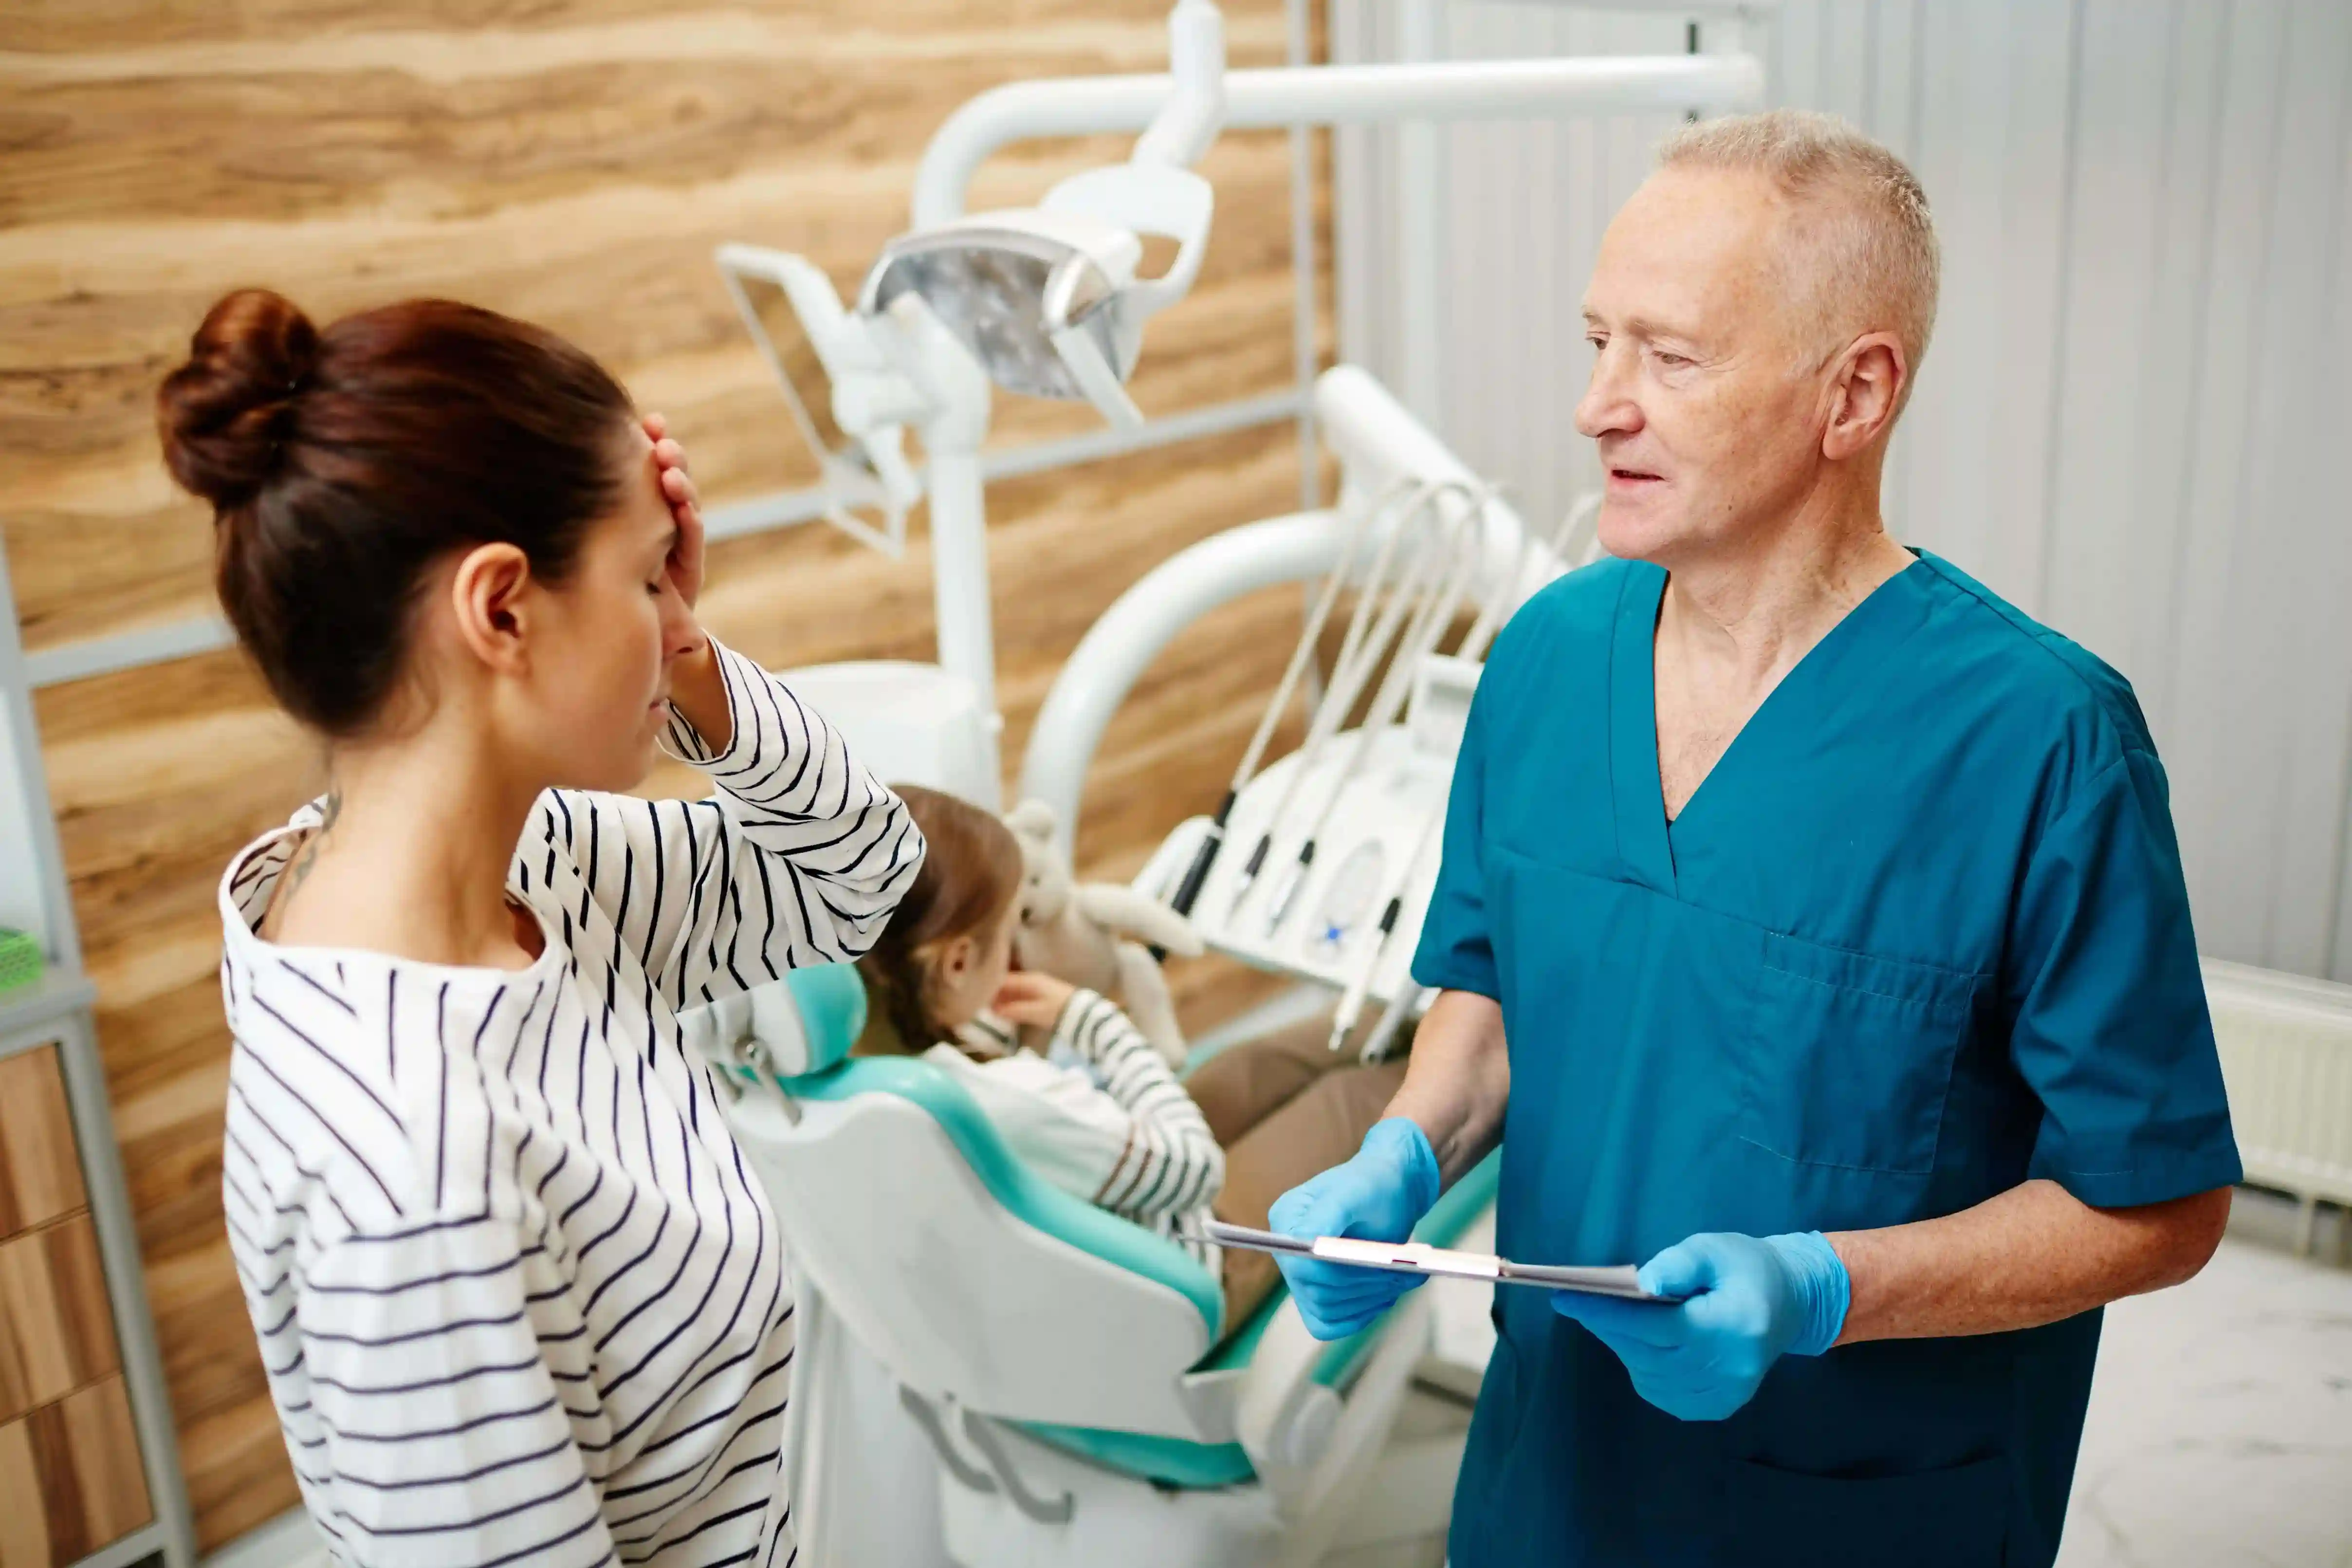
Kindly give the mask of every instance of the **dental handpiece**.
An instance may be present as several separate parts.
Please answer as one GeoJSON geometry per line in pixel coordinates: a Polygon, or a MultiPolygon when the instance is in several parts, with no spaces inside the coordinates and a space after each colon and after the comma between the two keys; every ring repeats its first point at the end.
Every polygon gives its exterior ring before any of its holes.
{"type": "Polygon", "coordinates": [[[1367,1064],[1385,1059],[1390,1046],[1406,1020],[1417,1010],[1424,1010],[1435,994],[1434,988],[1409,984],[1400,990],[1398,996],[1390,1003],[1366,1040],[1359,1058],[1367,1064]]]}
{"type": "MultiPolygon", "coordinates": [[[[1442,488],[1442,483],[1420,483],[1402,491],[1406,510],[1387,531],[1366,574],[1362,591],[1341,645],[1323,700],[1310,719],[1307,732],[1293,764],[1294,769],[1241,871],[1227,905],[1225,918],[1228,924],[1238,912],[1265,863],[1274,837],[1326,743],[1335,733],[1394,634],[1411,596],[1406,586],[1419,563],[1410,560],[1400,568],[1399,583],[1385,604],[1379,603],[1399,545],[1412,531],[1411,523],[1428,497],[1442,488]]],[[[1393,496],[1381,502],[1366,530],[1377,529],[1396,502],[1393,496]]]]}
{"type": "MultiPolygon", "coordinates": [[[[1446,808],[1442,802],[1423,825],[1419,841],[1402,867],[1397,890],[1384,910],[1372,945],[1351,975],[1333,1018],[1328,1047],[1336,1052],[1358,1022],[1401,915],[1402,898],[1412,889],[1423,859],[1441,833],[1446,808]]],[[[1527,570],[1533,545],[1533,535],[1525,533],[1509,577],[1491,590],[1456,654],[1470,660],[1481,658],[1507,616],[1507,611],[1527,570]]],[[[1598,498],[1590,496],[1571,506],[1544,542],[1564,563],[1567,543],[1597,507],[1598,498]]],[[[1366,1059],[1373,1059],[1395,1031],[1401,1017],[1392,1003],[1365,1046],[1366,1059]]]]}
{"type": "Polygon", "coordinates": [[[1170,901],[1171,910],[1179,914],[1190,914],[1222,845],[1225,827],[1238,792],[1230,786],[1225,792],[1203,837],[1170,901]]]}
{"type": "MultiPolygon", "coordinates": [[[[1359,775],[1378,736],[1403,707],[1420,662],[1444,638],[1464,595],[1476,575],[1477,554],[1474,552],[1454,552],[1450,563],[1441,556],[1440,567],[1452,567],[1431,582],[1356,735],[1350,752],[1327,793],[1322,806],[1273,898],[1265,930],[1269,937],[1282,928],[1312,867],[1318,842],[1349,780],[1359,775]]],[[[1451,487],[1471,496],[1475,503],[1433,541],[1443,550],[1467,526],[1483,530],[1486,493],[1455,481],[1451,487]]]]}
{"type": "Polygon", "coordinates": [[[1351,977],[1334,1016],[1328,1041],[1328,1049],[1338,1053],[1360,1016],[1373,974],[1391,936],[1401,913],[1402,896],[1391,896],[1385,907],[1377,926],[1370,954],[1351,977]]]}
{"type": "Polygon", "coordinates": [[[1359,553],[1366,530],[1350,530],[1340,555],[1310,609],[1293,653],[1219,805],[1211,824],[1176,889],[1170,906],[1179,914],[1190,915],[1222,847],[1230,815],[1243,788],[1255,773],[1272,735],[1290,700],[1359,553]]]}
{"type": "MultiPolygon", "coordinates": [[[[1273,898],[1265,930],[1269,938],[1282,928],[1313,867],[1318,842],[1349,780],[1359,775],[1378,736],[1402,708],[1418,666],[1449,629],[1462,595],[1475,574],[1475,557],[1456,551],[1451,571],[1433,579],[1399,643],[1381,683],[1360,725],[1348,758],[1333,780],[1323,805],[1273,898]]],[[[1432,540],[1441,549],[1479,513],[1475,510],[1455,520],[1454,529],[1432,540]]],[[[1462,492],[1473,494],[1483,509],[1483,498],[1457,484],[1462,492]]]]}
{"type": "Polygon", "coordinates": [[[1357,1023],[1401,917],[1402,898],[1412,889],[1421,863],[1438,837],[1445,810],[1442,802],[1434,813],[1425,819],[1411,856],[1405,861],[1397,888],[1385,907],[1370,947],[1351,973],[1334,1015],[1328,1047],[1336,1052],[1357,1023]]]}

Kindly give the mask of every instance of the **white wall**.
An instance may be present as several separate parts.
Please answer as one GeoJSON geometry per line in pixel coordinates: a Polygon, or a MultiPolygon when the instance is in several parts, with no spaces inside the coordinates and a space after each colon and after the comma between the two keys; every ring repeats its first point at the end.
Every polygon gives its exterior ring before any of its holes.
{"type": "MultiPolygon", "coordinates": [[[[1773,101],[1842,112],[1905,154],[1927,187],[1946,250],[1942,312],[1888,477],[1887,513],[1898,535],[1948,557],[2117,666],[2135,681],[2168,767],[2202,945],[2217,956],[2352,980],[2352,511],[2336,471],[2352,452],[2352,5],[2341,0],[1796,0],[1754,38],[1769,65],[1773,101]]],[[[1577,309],[1597,237],[1672,121],[1549,125],[1444,129],[1438,424],[1471,463],[1511,486],[1532,515],[1550,515],[1594,478],[1570,413],[1589,363],[1577,309]]],[[[1346,133],[1338,148],[1342,349],[1384,374],[1397,372],[1394,136],[1385,132],[1346,133]]],[[[1681,20],[1491,0],[1441,5],[1441,52],[1453,58],[1680,50],[1681,20]]],[[[1396,35],[1396,0],[1332,0],[1335,54],[1381,58],[1396,35]]],[[[1728,25],[1707,26],[1702,47],[1727,45],[1728,25]]]]}

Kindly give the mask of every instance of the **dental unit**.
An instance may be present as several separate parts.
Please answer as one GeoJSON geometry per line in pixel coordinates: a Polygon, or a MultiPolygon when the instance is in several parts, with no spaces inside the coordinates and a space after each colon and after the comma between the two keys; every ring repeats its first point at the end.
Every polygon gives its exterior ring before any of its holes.
{"type": "MultiPolygon", "coordinates": [[[[1406,1388],[1433,1345],[1433,1292],[1419,1292],[1357,1341],[1316,1344],[1279,1291],[1244,1324],[1223,1324],[1216,1279],[1174,1244],[1043,1186],[930,1063],[854,1057],[856,979],[796,972],[761,1004],[749,1040],[694,1026],[740,1094],[729,1115],[772,1197],[787,1244],[800,1325],[789,1447],[795,1521],[805,1560],[1025,1563],[1304,1564],[1367,1537],[1361,1500],[1378,1495],[1421,1533],[1444,1519],[1451,1465],[1391,1439],[1406,1388]],[[901,1518],[875,1520],[852,1499],[905,1497],[901,1518]]],[[[1202,414],[1151,415],[1128,391],[1148,324],[1194,286],[1213,229],[1214,191],[1193,168],[1222,130],[1742,109],[1761,100],[1763,71],[1748,53],[1227,69],[1215,5],[1183,0],[1170,14],[1171,72],[1017,83],[983,93],[949,116],[919,162],[909,227],[884,247],[849,301],[805,258],[745,243],[718,253],[730,296],[783,391],[791,436],[815,454],[820,512],[866,544],[897,555],[916,501],[927,505],[940,657],[785,671],[881,774],[1001,805],[998,713],[985,527],[985,480],[1232,427],[1202,414]],[[1029,137],[1139,133],[1128,160],[1060,181],[1032,206],[967,215],[963,195],[993,151],[1029,137]],[[1034,447],[984,448],[996,390],[1089,405],[1104,427],[1034,447]],[[1160,277],[1138,272],[1150,240],[1176,246],[1160,277]]],[[[1031,733],[1016,797],[1046,803],[1066,857],[1082,816],[1084,778],[1107,725],[1147,665],[1182,630],[1232,600],[1270,586],[1313,584],[1300,637],[1214,812],[1178,826],[1135,879],[1139,889],[1186,908],[1212,950],[1402,1025],[1418,993],[1405,973],[1478,655],[1516,605],[1572,563],[1370,374],[1346,363],[1317,374],[1306,353],[1288,407],[1339,461],[1336,499],[1215,533],[1153,567],[1098,617],[1053,682],[1031,733]],[[1347,595],[1346,628],[1297,749],[1268,759],[1277,734],[1347,595]],[[1471,631],[1441,654],[1470,605],[1471,631]],[[1283,874],[1252,892],[1286,847],[1283,874]]],[[[1414,1239],[1446,1247],[1492,1203],[1493,1163],[1456,1184],[1414,1239]]],[[[1643,6],[1744,18],[1752,6],[1643,6]]]]}

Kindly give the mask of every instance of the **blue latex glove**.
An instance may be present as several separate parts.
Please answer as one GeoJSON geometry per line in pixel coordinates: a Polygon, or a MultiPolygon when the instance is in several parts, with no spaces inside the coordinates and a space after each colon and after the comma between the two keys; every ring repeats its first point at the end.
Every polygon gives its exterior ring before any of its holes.
{"type": "Polygon", "coordinates": [[[1553,1309],[1590,1329],[1626,1365],[1635,1390],[1650,1404],[1683,1420],[1723,1420],[1748,1403],[1774,1363],[1784,1353],[1819,1355],[1834,1342],[1843,1328],[1850,1300],[1850,1279],[1843,1262],[1819,1232],[1757,1238],[1737,1234],[1697,1234],[1659,1253],[1638,1271],[1644,1290],[1679,1300],[1666,1305],[1571,1292],[1555,1292],[1553,1309]]]}
{"type": "MultiPolygon", "coordinates": [[[[1411,1119],[1391,1116],[1370,1128],[1356,1156],[1284,1194],[1270,1206],[1268,1226],[1275,1232],[1302,1238],[1336,1235],[1385,1242],[1402,1242],[1439,1197],[1440,1170],[1427,1137],[1411,1119]]],[[[1424,1276],[1277,1254],[1276,1259],[1310,1333],[1326,1342],[1347,1337],[1368,1326],[1424,1276]]]]}

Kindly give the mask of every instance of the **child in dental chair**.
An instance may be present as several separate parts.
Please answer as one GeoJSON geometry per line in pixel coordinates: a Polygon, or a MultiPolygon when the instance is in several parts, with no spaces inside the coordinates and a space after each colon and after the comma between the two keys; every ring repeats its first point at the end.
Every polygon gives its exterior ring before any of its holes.
{"type": "MultiPolygon", "coordinates": [[[[1323,1026],[1234,1047],[1214,1056],[1181,1084],[1126,1014],[1106,998],[1047,974],[1010,968],[1024,871],[1019,843],[999,817],[940,792],[903,784],[897,790],[929,845],[925,863],[879,939],[859,963],[872,1005],[856,1053],[919,1055],[963,1082],[1016,1155],[1051,1184],[1164,1236],[1197,1230],[1206,1217],[1264,1228],[1271,1202],[1298,1182],[1350,1156],[1403,1080],[1403,1060],[1365,1067],[1327,1049],[1323,1026]],[[1053,1031],[1049,1058],[1015,1045],[1012,1024],[1053,1031]]],[[[1228,1328],[1238,1327],[1278,1281],[1270,1256],[1188,1244],[1222,1275],[1228,1328]]]]}

